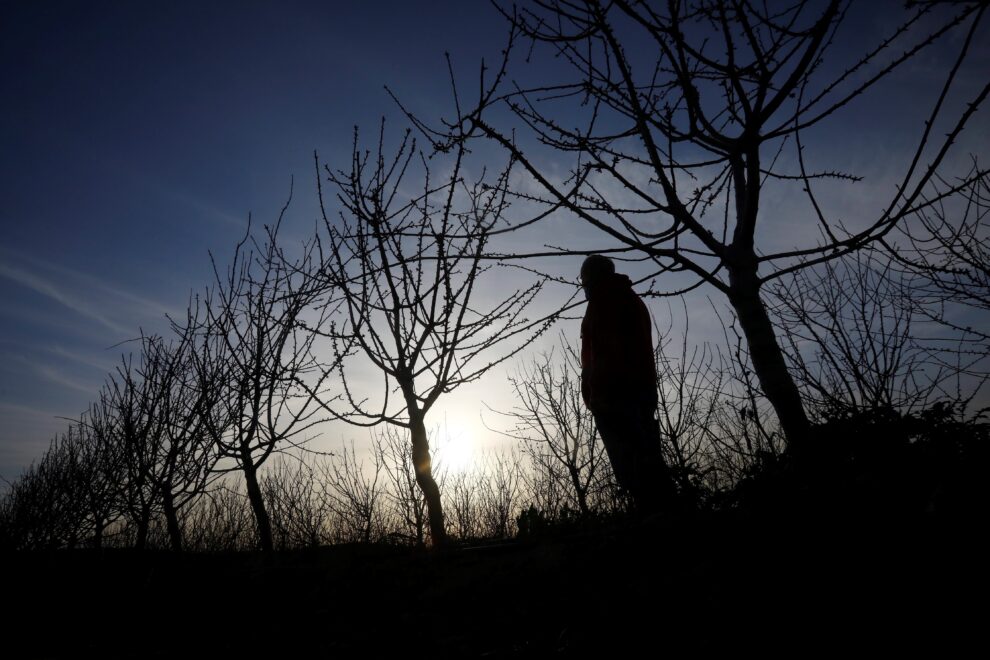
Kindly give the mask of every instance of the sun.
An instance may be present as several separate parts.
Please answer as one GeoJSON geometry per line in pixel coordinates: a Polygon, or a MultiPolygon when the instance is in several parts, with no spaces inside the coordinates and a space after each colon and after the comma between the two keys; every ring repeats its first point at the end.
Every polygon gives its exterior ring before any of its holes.
{"type": "Polygon", "coordinates": [[[452,473],[460,473],[468,470],[474,465],[475,455],[474,439],[466,427],[446,422],[437,429],[435,446],[433,452],[433,461],[442,468],[452,473]]]}

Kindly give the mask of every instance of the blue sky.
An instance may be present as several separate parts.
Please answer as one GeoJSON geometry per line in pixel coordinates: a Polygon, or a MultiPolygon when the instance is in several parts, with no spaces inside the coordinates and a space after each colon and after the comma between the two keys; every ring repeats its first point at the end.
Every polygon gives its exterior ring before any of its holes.
{"type": "Polygon", "coordinates": [[[259,223],[271,220],[287,197],[292,176],[297,181],[292,216],[303,226],[315,217],[313,150],[326,159],[349,155],[353,125],[376,127],[379,116],[397,114],[383,87],[387,82],[422,109],[446,91],[444,48],[475,61],[486,52],[498,52],[502,30],[465,31],[478,12],[493,20],[487,3],[165,2],[3,2],[0,11],[0,192],[4,200],[0,213],[0,420],[0,475],[9,477],[32,459],[65,422],[56,417],[79,415],[125,347],[109,348],[145,330],[162,331],[165,312],[181,312],[189,292],[211,282],[209,250],[223,260],[243,232],[249,211],[259,223]]]}
{"type": "MultiPolygon", "coordinates": [[[[398,132],[401,118],[382,87],[387,84],[423,116],[438,116],[450,107],[444,51],[450,51],[467,81],[482,57],[496,58],[505,41],[505,24],[487,2],[477,0],[418,2],[42,2],[22,0],[0,4],[0,358],[0,475],[10,478],[38,454],[51,437],[93,400],[105,376],[138,330],[163,331],[165,313],[180,313],[190,292],[211,282],[210,250],[222,261],[243,232],[249,211],[261,223],[275,217],[296,177],[289,235],[302,237],[316,214],[312,153],[315,148],[324,160],[347,159],[354,124],[376,131],[379,116],[388,114],[398,132]]],[[[825,154],[874,175],[874,182],[832,199],[839,210],[885,186],[885,167],[909,144],[926,109],[912,106],[927,67],[937,72],[952,52],[950,43],[892,82],[881,101],[899,103],[909,112],[883,115],[869,112],[872,101],[815,138],[825,154]],[[850,132],[860,149],[846,154],[850,132]]],[[[856,15],[849,28],[850,39],[870,39],[903,11],[898,1],[856,15]]],[[[487,395],[506,402],[497,385],[483,383],[462,393],[447,413],[463,428],[479,429],[470,402],[487,395]]],[[[988,131],[985,111],[974,122],[965,137],[976,150],[986,149],[988,131]]],[[[967,72],[971,86],[986,76],[986,39],[967,72]]],[[[546,69],[530,68],[525,75],[540,76],[546,69]]]]}

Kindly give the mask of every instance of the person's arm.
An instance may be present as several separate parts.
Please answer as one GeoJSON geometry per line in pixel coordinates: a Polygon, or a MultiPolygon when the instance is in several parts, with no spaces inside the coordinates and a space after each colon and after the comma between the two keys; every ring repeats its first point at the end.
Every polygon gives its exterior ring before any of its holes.
{"type": "Polygon", "coordinates": [[[592,355],[592,344],[589,329],[588,317],[587,313],[581,324],[581,389],[582,397],[586,406],[590,408],[592,397],[591,389],[592,355]]]}
{"type": "Polygon", "coordinates": [[[637,379],[641,383],[642,391],[647,397],[647,403],[655,408],[659,400],[657,389],[657,375],[654,350],[652,327],[652,321],[648,309],[642,299],[637,297],[635,331],[634,340],[636,344],[636,367],[637,379]]]}

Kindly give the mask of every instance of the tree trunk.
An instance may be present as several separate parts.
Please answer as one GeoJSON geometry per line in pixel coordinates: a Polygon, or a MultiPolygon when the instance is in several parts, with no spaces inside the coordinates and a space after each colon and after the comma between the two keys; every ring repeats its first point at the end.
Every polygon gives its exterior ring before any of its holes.
{"type": "Polygon", "coordinates": [[[581,481],[580,474],[577,468],[572,465],[567,466],[571,482],[576,494],[578,504],[581,514],[586,517],[590,515],[590,510],[587,503],[587,499],[586,488],[582,486],[581,481]]]}
{"type": "Polygon", "coordinates": [[[432,474],[432,464],[425,424],[422,417],[410,415],[410,430],[412,442],[412,456],[416,480],[424,494],[426,501],[430,531],[434,545],[441,546],[447,542],[440,492],[432,474]]]}
{"type": "Polygon", "coordinates": [[[760,296],[760,284],[756,272],[755,256],[749,266],[730,266],[729,271],[730,288],[729,299],[737,315],[748,344],[751,362],[764,393],[776,412],[790,448],[794,448],[807,438],[810,426],[798,389],[787,367],[764,303],[760,296]]]}
{"type": "Polygon", "coordinates": [[[256,518],[257,527],[262,550],[266,552],[273,552],[274,548],[272,530],[270,520],[265,506],[257,476],[257,470],[250,456],[243,456],[242,461],[242,467],[245,477],[249,501],[256,518]]]}
{"type": "Polygon", "coordinates": [[[169,487],[164,487],[162,491],[164,516],[165,514],[171,549],[176,552],[181,552],[182,548],[181,530],[178,521],[173,496],[169,487]]]}
{"type": "Polygon", "coordinates": [[[418,483],[415,487],[409,484],[409,504],[411,511],[411,521],[414,526],[416,542],[417,547],[425,547],[425,534],[426,522],[422,505],[419,496],[423,490],[418,488],[418,483]]]}
{"type": "Polygon", "coordinates": [[[150,506],[144,506],[140,511],[138,516],[137,525],[135,545],[135,549],[143,551],[146,547],[150,524],[150,506]]]}
{"type": "Polygon", "coordinates": [[[417,509],[415,513],[416,539],[417,547],[421,547],[425,546],[425,521],[421,510],[417,509]]]}

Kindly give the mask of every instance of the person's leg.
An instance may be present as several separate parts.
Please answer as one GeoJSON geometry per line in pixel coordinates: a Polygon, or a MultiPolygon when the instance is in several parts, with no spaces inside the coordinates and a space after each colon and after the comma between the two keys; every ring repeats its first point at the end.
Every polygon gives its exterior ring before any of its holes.
{"type": "Polygon", "coordinates": [[[634,434],[627,415],[614,411],[600,411],[593,414],[598,432],[603,444],[620,490],[628,492],[635,497],[633,485],[636,480],[636,469],[635,465],[636,453],[630,439],[634,434]]]}
{"type": "Polygon", "coordinates": [[[632,476],[631,489],[641,508],[646,512],[670,511],[676,499],[676,488],[669,468],[663,456],[659,430],[652,407],[641,407],[630,414],[631,439],[635,454],[633,461],[636,473],[632,476]]]}
{"type": "Polygon", "coordinates": [[[651,409],[632,405],[627,410],[599,412],[594,414],[596,425],[612,466],[619,487],[631,495],[635,506],[641,513],[651,513],[669,509],[675,495],[674,486],[662,453],[658,428],[651,409]]]}

